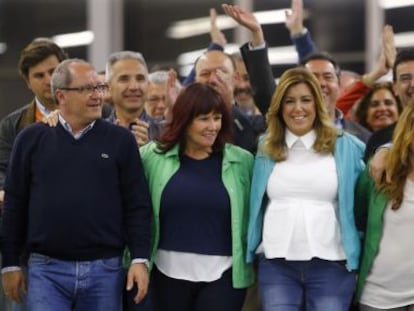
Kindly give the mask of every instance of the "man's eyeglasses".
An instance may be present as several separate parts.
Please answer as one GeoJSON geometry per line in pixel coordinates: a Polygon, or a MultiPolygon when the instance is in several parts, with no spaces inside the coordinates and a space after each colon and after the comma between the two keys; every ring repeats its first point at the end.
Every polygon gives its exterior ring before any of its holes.
{"type": "Polygon", "coordinates": [[[76,87],[59,87],[58,89],[69,91],[77,91],[82,94],[90,96],[93,92],[104,93],[107,91],[108,91],[108,85],[106,84],[98,84],[96,85],[87,85],[76,87]]]}
{"type": "Polygon", "coordinates": [[[408,73],[404,73],[406,74],[401,74],[398,78],[398,80],[402,83],[408,83],[412,81],[413,77],[413,75],[408,73]]]}
{"type": "Polygon", "coordinates": [[[148,101],[152,103],[157,103],[163,101],[165,102],[166,100],[166,96],[150,96],[149,98],[148,96],[148,101]]]}

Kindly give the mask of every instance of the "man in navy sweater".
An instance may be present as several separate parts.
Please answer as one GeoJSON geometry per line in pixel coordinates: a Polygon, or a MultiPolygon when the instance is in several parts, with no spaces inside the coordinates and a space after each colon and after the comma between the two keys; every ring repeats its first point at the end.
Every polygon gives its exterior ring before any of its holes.
{"type": "Polygon", "coordinates": [[[48,311],[91,310],[121,310],[123,277],[121,257],[125,246],[129,247],[133,260],[128,272],[127,288],[131,288],[135,282],[139,289],[134,301],[139,302],[146,294],[148,283],[147,261],[149,257],[151,212],[150,198],[135,138],[128,130],[101,120],[102,95],[108,86],[99,83],[97,74],[93,67],[83,60],[69,59],[59,64],[52,76],[52,92],[59,106],[60,112],[58,126],[52,127],[39,123],[29,126],[19,134],[14,145],[5,185],[4,217],[2,226],[3,236],[3,254],[2,279],[6,295],[18,303],[26,289],[26,282],[18,266],[23,247],[29,252],[27,303],[30,310],[48,311]]]}

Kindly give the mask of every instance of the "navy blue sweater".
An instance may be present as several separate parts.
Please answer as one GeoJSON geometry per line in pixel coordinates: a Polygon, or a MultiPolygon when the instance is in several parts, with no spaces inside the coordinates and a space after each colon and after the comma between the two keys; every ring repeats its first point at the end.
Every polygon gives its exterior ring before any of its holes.
{"type": "Polygon", "coordinates": [[[169,250],[210,255],[232,256],[231,214],[230,199],[221,178],[222,160],[221,155],[214,155],[202,160],[196,160],[183,155],[180,161],[180,168],[166,185],[161,198],[160,221],[160,237],[159,248],[169,250]]]}
{"type": "Polygon", "coordinates": [[[132,258],[148,258],[150,247],[151,206],[149,193],[135,139],[128,130],[98,119],[93,128],[77,141],[59,124],[55,129],[39,123],[30,126],[20,133],[15,142],[6,179],[3,227],[3,267],[17,265],[22,248],[26,243],[29,252],[36,252],[64,260],[92,260],[121,255],[126,243],[130,249],[132,258]]]}

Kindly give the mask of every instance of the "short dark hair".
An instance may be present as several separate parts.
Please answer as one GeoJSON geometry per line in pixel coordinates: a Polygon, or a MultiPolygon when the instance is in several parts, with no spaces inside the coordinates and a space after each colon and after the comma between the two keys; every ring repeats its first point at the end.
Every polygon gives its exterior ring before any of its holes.
{"type": "Polygon", "coordinates": [[[43,61],[50,56],[55,55],[60,62],[68,58],[68,57],[64,50],[57,45],[51,40],[44,38],[39,39],[35,39],[21,51],[18,66],[20,74],[25,78],[28,78],[29,69],[34,66],[43,61]]]}
{"type": "Polygon", "coordinates": [[[213,111],[222,114],[222,123],[221,128],[215,141],[212,148],[214,153],[221,152],[224,148],[225,143],[230,141],[232,137],[232,124],[230,110],[221,95],[211,86],[207,84],[198,83],[194,83],[182,89],[174,104],[172,112],[172,119],[161,138],[159,139],[158,148],[161,152],[166,152],[173,148],[176,144],[180,144],[180,152],[184,151],[186,143],[186,131],[188,127],[196,117],[202,114],[207,114],[213,111]]]}
{"type": "Polygon", "coordinates": [[[316,52],[308,55],[301,61],[301,65],[304,66],[310,61],[315,60],[324,60],[330,62],[334,67],[334,69],[338,79],[339,82],[340,80],[341,70],[339,65],[329,53],[325,52],[316,52]]]}
{"type": "Polygon", "coordinates": [[[393,65],[392,72],[393,78],[393,82],[396,82],[397,78],[396,73],[396,67],[402,63],[409,61],[414,61],[414,48],[406,48],[398,51],[393,65]]]}

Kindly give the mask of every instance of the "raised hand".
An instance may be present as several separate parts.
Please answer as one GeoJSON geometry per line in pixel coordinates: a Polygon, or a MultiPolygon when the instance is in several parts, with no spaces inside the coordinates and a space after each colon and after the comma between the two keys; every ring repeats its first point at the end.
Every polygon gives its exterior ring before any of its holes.
{"type": "Polygon", "coordinates": [[[211,41],[216,44],[219,45],[224,48],[227,42],[226,38],[223,32],[218,28],[217,23],[217,13],[215,9],[211,7],[210,12],[210,26],[211,24],[210,33],[211,41]]]}
{"type": "Polygon", "coordinates": [[[396,56],[397,53],[395,45],[393,29],[391,25],[385,25],[384,28],[382,36],[382,49],[383,49],[386,62],[386,67],[387,65],[388,69],[392,69],[396,56]]]}
{"type": "Polygon", "coordinates": [[[380,55],[372,71],[364,75],[363,78],[364,83],[368,86],[372,86],[378,79],[387,74],[390,69],[392,69],[393,64],[395,60],[396,50],[394,40],[394,35],[393,30],[391,25],[385,25],[383,30],[382,37],[382,45],[380,55]]]}
{"type": "Polygon", "coordinates": [[[180,90],[177,87],[177,73],[174,69],[170,69],[168,72],[168,76],[166,94],[166,109],[164,113],[164,116],[165,120],[170,121],[172,118],[172,112],[173,106],[178,96],[180,90]]]}
{"type": "Polygon", "coordinates": [[[232,18],[240,25],[245,27],[251,31],[252,35],[252,42],[251,42],[253,46],[257,46],[261,45],[265,43],[262,28],[260,24],[257,19],[252,12],[247,11],[236,5],[222,4],[222,8],[227,15],[232,18]]]}
{"type": "Polygon", "coordinates": [[[304,27],[303,24],[303,1],[301,0],[292,0],[291,5],[291,10],[286,10],[285,13],[286,19],[285,24],[286,28],[290,31],[290,35],[292,36],[297,35],[302,33],[304,27]]]}

